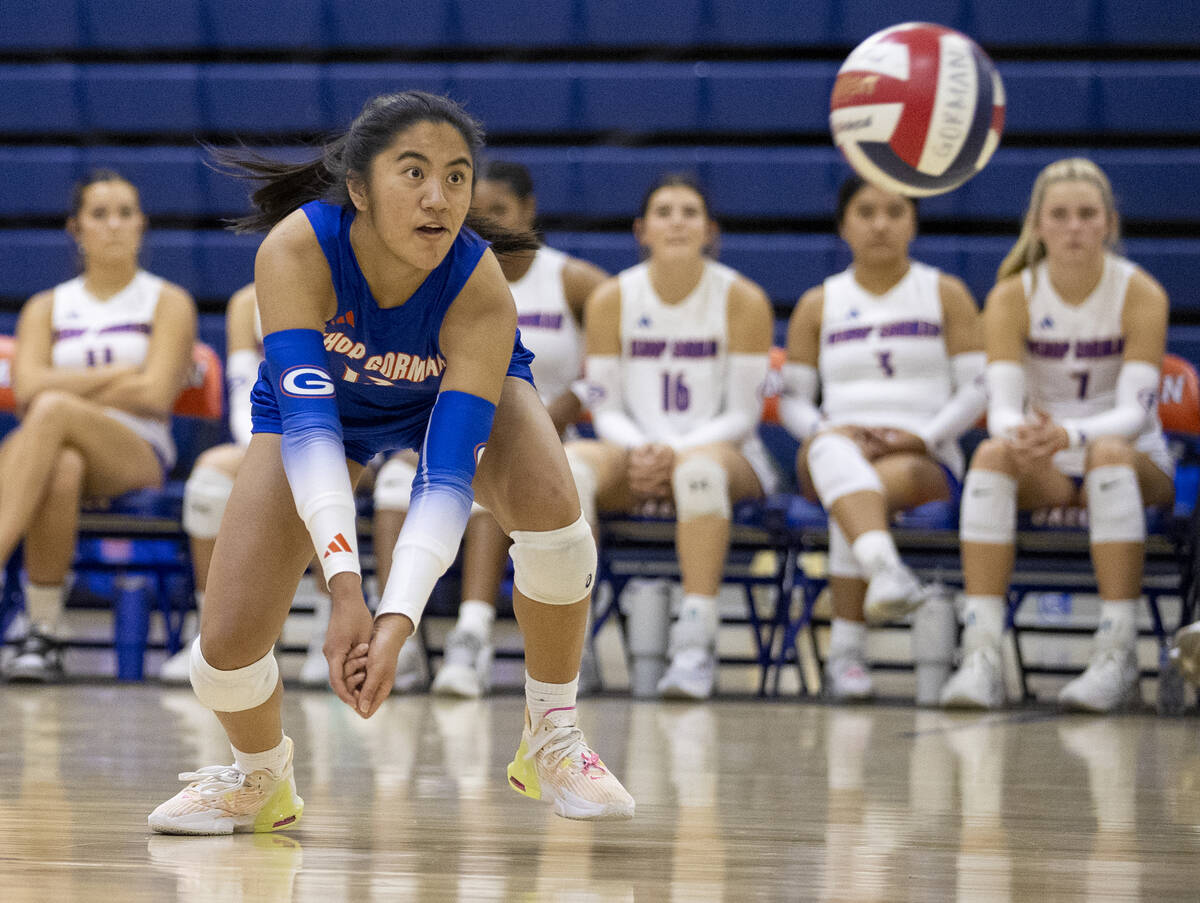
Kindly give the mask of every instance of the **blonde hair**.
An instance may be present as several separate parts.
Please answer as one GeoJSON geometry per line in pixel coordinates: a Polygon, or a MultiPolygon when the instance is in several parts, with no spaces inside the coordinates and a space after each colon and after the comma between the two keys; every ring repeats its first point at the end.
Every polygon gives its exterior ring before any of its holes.
{"type": "Polygon", "coordinates": [[[1042,170],[1035,181],[1019,237],[1002,262],[997,273],[997,282],[1024,269],[1035,267],[1046,255],[1044,243],[1036,237],[1035,232],[1047,189],[1051,184],[1067,181],[1082,181],[1091,183],[1099,189],[1111,226],[1106,242],[1109,248],[1115,248],[1119,239],[1119,219],[1110,182],[1101,168],[1088,158],[1077,157],[1055,161],[1042,170]]]}

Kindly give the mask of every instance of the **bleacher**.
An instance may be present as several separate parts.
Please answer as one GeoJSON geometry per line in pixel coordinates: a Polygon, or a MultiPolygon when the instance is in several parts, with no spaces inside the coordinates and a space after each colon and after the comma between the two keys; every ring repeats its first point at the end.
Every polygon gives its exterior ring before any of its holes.
{"type": "Polygon", "coordinates": [[[491,155],[524,161],[533,173],[548,243],[616,272],[638,260],[629,224],[649,180],[664,170],[692,169],[708,188],[722,229],[721,258],[766,287],[782,324],[799,294],[848,262],[831,224],[835,190],[848,170],[828,140],[828,97],[839,62],[853,45],[878,28],[916,17],[970,33],[992,54],[1006,85],[1006,136],[987,170],[958,190],[924,202],[914,256],[963,277],[980,302],[990,287],[997,264],[1014,239],[1035,173],[1049,161],[1067,155],[1090,155],[1110,174],[1123,215],[1127,254],[1161,280],[1173,300],[1168,348],[1196,362],[1200,356],[1200,146],[1200,26],[1186,4],[1158,4],[1151,15],[1137,0],[1050,0],[1029,16],[987,0],[934,0],[880,4],[863,0],[660,0],[564,0],[560,3],[417,0],[398,5],[380,0],[297,0],[286,8],[259,0],[174,0],[166,10],[138,0],[7,0],[0,32],[0,330],[8,332],[25,298],[74,274],[74,250],[61,225],[71,183],[92,166],[116,167],[137,183],[152,224],[143,257],[147,268],[190,289],[202,307],[201,338],[223,352],[222,311],[228,295],[250,279],[257,239],[224,231],[223,220],[245,211],[245,188],[209,167],[201,141],[224,146],[240,141],[281,154],[302,154],[306,143],[343,127],[374,92],[413,87],[451,94],[486,124],[491,155]]]}

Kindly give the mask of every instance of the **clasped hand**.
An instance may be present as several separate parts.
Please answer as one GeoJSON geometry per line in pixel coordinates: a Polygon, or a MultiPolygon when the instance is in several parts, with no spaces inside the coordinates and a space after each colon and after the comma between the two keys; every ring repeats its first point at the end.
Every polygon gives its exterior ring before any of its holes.
{"type": "Polygon", "coordinates": [[[884,427],[845,426],[836,428],[836,430],[854,441],[859,447],[867,461],[872,462],[887,455],[908,452],[923,454],[927,452],[924,441],[915,434],[898,428],[884,427]]]}
{"type": "Polygon", "coordinates": [[[1023,472],[1033,470],[1059,451],[1069,447],[1069,438],[1066,430],[1043,411],[1035,409],[1033,419],[1018,426],[1013,430],[1009,441],[1017,462],[1018,468],[1023,472]]]}
{"type": "Polygon", "coordinates": [[[414,624],[407,616],[389,613],[374,619],[365,604],[359,575],[348,572],[335,575],[330,582],[331,614],[323,650],[329,666],[331,686],[337,696],[363,718],[368,718],[376,712],[389,693],[393,683],[398,654],[404,643],[414,632],[414,624]]]}
{"type": "Polygon", "coordinates": [[[671,498],[671,477],[674,464],[674,451],[668,444],[652,443],[629,450],[627,475],[631,493],[639,502],[671,498]]]}

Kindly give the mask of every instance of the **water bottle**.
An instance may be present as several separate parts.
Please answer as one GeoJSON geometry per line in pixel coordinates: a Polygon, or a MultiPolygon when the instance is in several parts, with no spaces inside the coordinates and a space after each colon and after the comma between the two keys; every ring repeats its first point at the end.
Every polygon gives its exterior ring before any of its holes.
{"type": "Polygon", "coordinates": [[[949,589],[939,584],[934,587],[929,597],[913,616],[911,633],[912,655],[915,664],[916,682],[916,703],[922,706],[934,706],[938,704],[941,689],[949,678],[957,640],[957,618],[949,589]]]}
{"type": "Polygon", "coordinates": [[[626,614],[626,625],[630,664],[630,678],[631,694],[636,698],[652,698],[657,696],[657,684],[665,672],[671,601],[670,583],[666,580],[633,578],[622,595],[621,604],[626,614]]]}

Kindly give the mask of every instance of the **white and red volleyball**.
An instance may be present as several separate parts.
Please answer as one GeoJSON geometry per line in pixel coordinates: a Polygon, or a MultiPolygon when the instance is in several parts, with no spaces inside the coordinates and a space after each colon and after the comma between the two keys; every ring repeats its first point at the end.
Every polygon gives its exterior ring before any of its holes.
{"type": "Polygon", "coordinates": [[[852,51],[838,71],[831,98],[830,126],[835,143],[859,176],[884,189],[916,198],[945,193],[964,183],[986,165],[999,143],[1005,116],[1003,84],[990,58],[973,40],[952,29],[930,23],[910,22],[889,27],[870,36],[852,51]]]}

